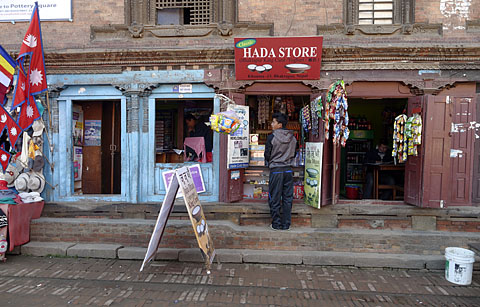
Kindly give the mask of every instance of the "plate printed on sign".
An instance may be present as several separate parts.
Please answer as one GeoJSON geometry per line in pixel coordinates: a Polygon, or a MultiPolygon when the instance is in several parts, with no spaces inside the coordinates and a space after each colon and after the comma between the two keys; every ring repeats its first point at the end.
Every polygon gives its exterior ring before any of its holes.
{"type": "Polygon", "coordinates": [[[256,64],[250,64],[246,67],[253,72],[253,70],[254,72],[257,66],[256,64]]]}
{"type": "Polygon", "coordinates": [[[293,74],[302,73],[311,68],[311,66],[306,64],[288,64],[284,66],[289,70],[289,72],[293,74]]]}

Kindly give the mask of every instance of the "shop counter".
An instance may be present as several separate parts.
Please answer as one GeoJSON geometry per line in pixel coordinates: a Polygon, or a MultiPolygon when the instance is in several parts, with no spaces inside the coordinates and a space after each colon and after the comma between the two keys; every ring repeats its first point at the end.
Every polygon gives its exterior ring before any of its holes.
{"type": "Polygon", "coordinates": [[[39,202],[15,204],[0,204],[0,209],[7,215],[8,225],[0,230],[0,233],[4,234],[6,238],[8,226],[9,245],[9,251],[13,250],[15,246],[20,246],[30,241],[30,223],[31,219],[36,219],[40,217],[44,206],[44,201],[39,201],[39,202]]]}

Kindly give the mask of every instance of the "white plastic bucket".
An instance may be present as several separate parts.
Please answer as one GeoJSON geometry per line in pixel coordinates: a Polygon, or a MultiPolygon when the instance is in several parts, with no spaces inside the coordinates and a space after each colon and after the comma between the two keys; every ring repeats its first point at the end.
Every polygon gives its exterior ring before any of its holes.
{"type": "Polygon", "coordinates": [[[445,250],[446,265],[445,270],[445,277],[447,281],[460,285],[470,285],[472,280],[473,267],[473,263],[475,262],[474,252],[467,249],[455,247],[447,247],[445,250]]]}

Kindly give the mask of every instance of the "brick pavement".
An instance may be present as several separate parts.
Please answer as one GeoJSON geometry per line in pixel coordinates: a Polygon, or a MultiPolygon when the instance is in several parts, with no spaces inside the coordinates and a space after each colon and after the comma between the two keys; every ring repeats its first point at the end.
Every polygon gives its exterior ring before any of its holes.
{"type": "Polygon", "coordinates": [[[445,280],[443,271],[363,269],[343,267],[328,267],[297,265],[227,264],[213,264],[212,275],[207,275],[204,266],[199,263],[161,262],[157,261],[148,266],[143,272],[139,272],[141,261],[106,259],[30,257],[10,255],[6,263],[0,263],[0,296],[2,306],[56,306],[79,305],[106,306],[142,306],[146,305],[161,306],[316,306],[480,306],[480,274],[476,272],[471,286],[458,286],[445,280]]]}

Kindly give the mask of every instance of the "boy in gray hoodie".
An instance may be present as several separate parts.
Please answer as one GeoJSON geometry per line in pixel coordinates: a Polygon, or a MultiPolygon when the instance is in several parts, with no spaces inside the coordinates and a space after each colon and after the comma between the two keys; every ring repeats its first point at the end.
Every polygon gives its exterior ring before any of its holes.
{"type": "Polygon", "coordinates": [[[270,170],[269,181],[269,203],[272,220],[271,228],[275,230],[289,230],[291,223],[291,213],[293,197],[293,173],[291,167],[294,161],[296,145],[297,142],[292,131],[286,129],[287,122],[287,117],[282,113],[274,113],[271,125],[274,132],[268,136],[265,149],[264,157],[270,170]]]}

